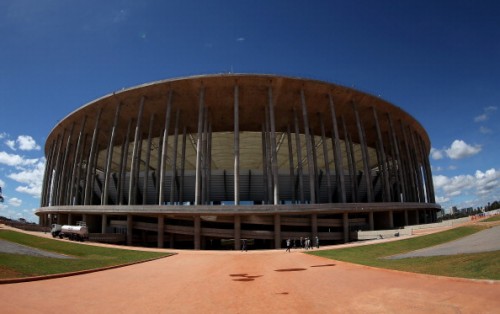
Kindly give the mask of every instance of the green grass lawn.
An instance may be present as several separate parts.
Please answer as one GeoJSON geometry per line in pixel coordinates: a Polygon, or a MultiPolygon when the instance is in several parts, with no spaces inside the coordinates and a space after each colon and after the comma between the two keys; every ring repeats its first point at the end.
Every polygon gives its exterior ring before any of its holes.
{"type": "Polygon", "coordinates": [[[376,267],[428,274],[467,278],[500,280],[500,251],[469,254],[464,254],[448,256],[424,257],[410,258],[394,260],[384,259],[385,257],[415,250],[436,245],[454,240],[474,233],[484,229],[484,227],[478,226],[465,226],[434,234],[397,241],[371,245],[313,252],[308,253],[336,260],[349,262],[376,267]]]}
{"type": "Polygon", "coordinates": [[[68,255],[74,257],[70,259],[49,258],[15,254],[0,253],[0,279],[11,278],[18,278],[71,272],[113,266],[163,257],[171,255],[170,253],[150,252],[107,248],[81,244],[73,242],[60,241],[26,234],[8,230],[0,230],[0,238],[5,240],[56,253],[68,255]]]}
{"type": "Polygon", "coordinates": [[[481,221],[482,222],[489,222],[500,221],[500,215],[496,215],[496,216],[491,217],[481,221]]]}

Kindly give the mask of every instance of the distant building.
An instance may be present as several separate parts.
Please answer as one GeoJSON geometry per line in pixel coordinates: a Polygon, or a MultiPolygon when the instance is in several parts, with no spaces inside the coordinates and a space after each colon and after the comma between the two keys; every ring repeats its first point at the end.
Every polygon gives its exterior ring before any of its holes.
{"type": "Polygon", "coordinates": [[[37,212],[41,224],[86,222],[91,233],[125,232],[128,244],[178,248],[217,249],[228,243],[236,249],[244,238],[258,248],[279,248],[285,238],[318,237],[323,245],[350,241],[351,231],[395,228],[413,224],[434,222],[440,206],[436,204],[429,161],[430,141],[423,127],[405,111],[377,97],[346,87],[314,80],[268,75],[227,74],[198,76],[160,81],[123,90],[95,100],[74,111],[56,125],[48,137],[45,148],[47,162],[40,208],[37,212]]]}

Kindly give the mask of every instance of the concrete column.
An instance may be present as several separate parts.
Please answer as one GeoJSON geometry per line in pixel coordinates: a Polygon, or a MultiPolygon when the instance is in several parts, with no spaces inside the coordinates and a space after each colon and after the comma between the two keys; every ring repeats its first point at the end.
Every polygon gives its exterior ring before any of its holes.
{"type": "Polygon", "coordinates": [[[61,178],[60,185],[59,191],[60,190],[58,203],[61,204],[68,204],[67,200],[67,196],[66,192],[68,187],[67,184],[67,180],[70,176],[66,173],[67,171],[68,155],[69,155],[72,142],[72,137],[74,130],[75,123],[73,122],[70,129],[66,143],[66,146],[64,150],[64,155],[62,165],[62,169],[60,174],[61,178]]]}
{"type": "Polygon", "coordinates": [[[300,134],[299,123],[297,113],[294,109],[293,111],[294,115],[294,122],[295,134],[296,146],[297,160],[298,164],[297,167],[297,171],[299,187],[299,198],[301,205],[305,202],[304,192],[303,181],[302,150],[300,138],[300,134]]]}
{"type": "Polygon", "coordinates": [[[234,218],[234,249],[236,250],[240,250],[241,246],[241,216],[237,215],[235,215],[234,218]]]}
{"type": "Polygon", "coordinates": [[[349,241],[349,220],[348,213],[346,212],[342,214],[343,225],[344,243],[348,243],[349,241]]]}
{"type": "Polygon", "coordinates": [[[61,213],[57,213],[56,223],[58,224],[62,224],[61,213]]]}
{"type": "Polygon", "coordinates": [[[157,247],[159,248],[163,248],[164,246],[164,234],[165,228],[164,221],[164,217],[163,215],[159,215],[158,218],[158,230],[157,247]]]}
{"type": "Polygon", "coordinates": [[[418,208],[416,211],[415,209],[415,217],[416,225],[419,225],[420,223],[419,212],[418,208]]]}
{"type": "Polygon", "coordinates": [[[281,222],[280,215],[278,214],[274,214],[274,245],[275,249],[280,249],[281,247],[281,222]]]}
{"type": "Polygon", "coordinates": [[[272,94],[272,88],[271,85],[268,89],[269,114],[270,122],[270,138],[271,158],[272,158],[271,162],[273,178],[273,201],[274,205],[278,205],[280,201],[279,196],[279,183],[278,164],[277,155],[276,138],[275,123],[274,106],[274,102],[272,94]]]}
{"type": "Polygon", "coordinates": [[[137,178],[136,173],[138,173],[139,161],[139,153],[138,151],[142,141],[140,131],[141,133],[143,111],[144,107],[144,101],[145,97],[143,95],[141,98],[134,136],[134,144],[132,152],[131,162],[131,166],[129,179],[128,200],[128,205],[136,205],[136,193],[137,189],[136,184],[137,178]]]}
{"type": "Polygon", "coordinates": [[[329,103],[331,115],[333,130],[332,142],[334,151],[334,155],[335,171],[337,180],[337,184],[338,198],[340,203],[346,203],[346,193],[344,171],[342,161],[342,157],[341,153],[340,142],[338,127],[337,118],[334,103],[331,94],[329,94],[329,103]]]}
{"type": "Polygon", "coordinates": [[[394,229],[394,214],[392,210],[389,210],[388,214],[389,222],[389,229],[394,229]]]}
{"type": "Polygon", "coordinates": [[[102,108],[99,108],[96,118],[96,120],[93,132],[90,151],[87,166],[87,170],[85,184],[85,188],[84,205],[91,205],[92,191],[91,192],[92,181],[94,178],[95,169],[93,166],[97,148],[97,143],[100,121],[101,114],[102,112],[102,108]]]}
{"type": "Polygon", "coordinates": [[[375,229],[374,226],[374,215],[373,211],[370,211],[368,216],[369,230],[373,230],[375,229]]]}
{"type": "Polygon", "coordinates": [[[346,151],[346,157],[348,162],[349,174],[351,181],[351,202],[358,202],[358,192],[356,178],[357,175],[356,166],[353,154],[353,148],[351,138],[347,129],[344,117],[341,115],[341,119],[344,132],[344,140],[346,151]]]}
{"type": "Polygon", "coordinates": [[[199,215],[195,216],[194,217],[194,249],[196,250],[200,250],[201,248],[201,219],[199,215]]]}
{"type": "Polygon", "coordinates": [[[383,189],[384,201],[389,202],[391,198],[390,191],[389,176],[387,166],[387,161],[386,157],[384,144],[380,127],[377,111],[375,107],[372,108],[377,136],[377,138],[379,145],[378,151],[381,158],[379,162],[382,168],[383,184],[383,189]]]}
{"type": "Polygon", "coordinates": [[[304,132],[306,140],[307,154],[308,168],[309,176],[310,198],[310,203],[315,205],[316,201],[316,191],[315,186],[314,167],[314,163],[312,154],[313,148],[311,142],[309,126],[308,114],[304,91],[305,90],[301,89],[301,100],[302,108],[304,123],[304,132]]]}
{"type": "Polygon", "coordinates": [[[356,103],[352,101],[353,109],[355,114],[356,122],[357,127],[360,141],[361,150],[363,162],[363,167],[364,177],[366,182],[367,188],[367,202],[373,202],[373,186],[371,176],[370,162],[367,147],[366,139],[364,129],[360,119],[359,112],[356,103]]]}
{"type": "Polygon", "coordinates": [[[164,201],[164,190],[165,174],[166,162],[168,147],[168,138],[170,121],[172,102],[172,98],[173,92],[171,88],[169,91],[166,111],[165,116],[165,122],[163,132],[162,150],[160,170],[159,187],[159,196],[158,194],[159,205],[163,205],[164,201]]]}
{"type": "Polygon", "coordinates": [[[73,218],[71,213],[68,213],[67,220],[67,224],[71,225],[72,223],[72,218],[73,218]]]}
{"type": "Polygon", "coordinates": [[[408,210],[404,210],[404,225],[407,226],[409,225],[408,210]]]}
{"type": "Polygon", "coordinates": [[[132,241],[133,225],[133,218],[131,214],[128,214],[127,217],[127,245],[132,245],[132,241]]]}
{"type": "Polygon", "coordinates": [[[328,149],[326,140],[326,136],[324,122],[321,113],[318,113],[318,117],[320,122],[321,131],[322,143],[323,152],[323,156],[325,167],[327,186],[328,194],[327,192],[328,198],[328,203],[332,203],[332,190],[330,174],[329,160],[328,153],[328,149]]]}
{"type": "MultiPolygon", "coordinates": [[[[149,127],[148,131],[147,148],[145,166],[145,170],[143,184],[143,191],[142,204],[145,205],[147,204],[148,186],[150,185],[148,184],[150,173],[150,163],[151,159],[152,143],[152,135],[155,119],[155,114],[152,114],[150,117],[149,127]]],[[[150,203],[157,203],[154,200],[150,203]]]]}
{"type": "MultiPolygon", "coordinates": [[[[203,85],[200,89],[199,103],[198,116],[198,132],[196,152],[196,164],[195,173],[196,171],[195,180],[195,205],[200,205],[201,201],[201,194],[200,196],[201,188],[201,168],[202,146],[202,142],[204,114],[204,88],[203,85]]],[[[199,247],[199,242],[198,245],[199,247]]]]}
{"type": "Polygon", "coordinates": [[[107,221],[107,216],[106,214],[102,214],[101,221],[101,233],[104,234],[106,233],[107,221]]]}
{"type": "Polygon", "coordinates": [[[406,186],[404,180],[404,173],[402,169],[402,165],[401,162],[399,145],[397,137],[394,128],[392,117],[389,112],[387,114],[389,122],[391,136],[393,148],[394,148],[397,165],[398,181],[400,189],[399,188],[399,193],[403,193],[403,198],[401,198],[401,195],[397,195],[397,199],[401,202],[405,201],[405,197],[404,192],[406,190],[406,186]]]}
{"type": "MultiPolygon", "coordinates": [[[[52,162],[54,158],[55,153],[54,149],[55,145],[55,141],[51,141],[53,142],[46,146],[50,148],[48,150],[50,153],[46,155],[46,159],[47,157],[44,173],[41,198],[41,206],[49,206],[50,198],[50,192],[49,185],[52,180],[52,162]]],[[[71,177],[71,180],[73,180],[73,177],[71,177]]],[[[71,183],[69,187],[72,187],[71,183]]],[[[70,191],[71,193],[71,188],[70,191]]]]}
{"type": "Polygon", "coordinates": [[[114,146],[116,135],[116,130],[118,125],[118,121],[120,114],[121,106],[121,102],[117,104],[113,123],[110,136],[106,157],[106,163],[104,175],[104,184],[102,196],[101,201],[101,205],[108,205],[108,198],[109,182],[111,171],[111,162],[112,164],[114,146]]]}
{"type": "Polygon", "coordinates": [[[182,145],[181,152],[180,178],[179,187],[179,197],[178,199],[181,204],[183,203],[184,183],[185,164],[186,158],[186,150],[187,130],[185,126],[183,129],[182,145]]]}
{"type": "Polygon", "coordinates": [[[311,245],[314,245],[314,243],[313,239],[317,236],[318,236],[318,221],[317,214],[311,214],[311,236],[312,234],[311,241],[311,245]]]}
{"type": "MultiPolygon", "coordinates": [[[[234,204],[239,206],[240,200],[240,157],[239,140],[240,142],[239,133],[239,92],[238,85],[235,85],[234,90],[234,204]]],[[[235,215],[235,229],[236,227],[236,219],[240,217],[235,215]]],[[[235,249],[236,247],[236,236],[235,238],[235,249]]],[[[239,246],[239,240],[238,243],[239,246]]]]}
{"type": "Polygon", "coordinates": [[[175,184],[177,176],[177,156],[178,140],[179,128],[180,110],[177,110],[176,114],[174,132],[173,156],[172,159],[172,175],[171,180],[170,199],[170,203],[174,205],[175,199],[175,184]]]}
{"type": "Polygon", "coordinates": [[[290,184],[292,192],[292,200],[295,204],[296,198],[295,177],[294,168],[294,163],[293,152],[292,141],[290,127],[289,125],[287,128],[287,140],[288,148],[289,166],[290,180],[290,184]]]}
{"type": "Polygon", "coordinates": [[[65,135],[66,131],[66,129],[65,128],[62,135],[58,135],[57,140],[57,147],[56,160],[54,168],[55,175],[53,178],[52,199],[51,197],[52,203],[52,205],[60,205],[58,196],[60,191],[59,192],[59,187],[62,175],[60,172],[61,164],[62,164],[61,159],[62,152],[61,154],[61,152],[63,144],[63,139],[65,135]]]}

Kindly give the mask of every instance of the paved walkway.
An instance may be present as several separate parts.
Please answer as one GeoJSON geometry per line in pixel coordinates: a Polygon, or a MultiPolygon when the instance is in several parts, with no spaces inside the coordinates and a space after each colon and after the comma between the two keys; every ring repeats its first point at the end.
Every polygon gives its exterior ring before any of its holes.
{"type": "Polygon", "coordinates": [[[500,281],[480,281],[416,274],[374,268],[335,261],[305,254],[298,250],[288,253],[281,251],[222,252],[218,251],[178,251],[177,255],[154,261],[90,274],[39,281],[0,285],[0,310],[4,313],[47,313],[62,311],[74,313],[121,313],[399,313],[497,313],[500,306],[500,281]]]}
{"type": "Polygon", "coordinates": [[[500,225],[479,232],[469,236],[453,241],[431,247],[389,257],[391,259],[398,259],[415,257],[432,256],[449,255],[495,251],[500,250],[500,225]]]}

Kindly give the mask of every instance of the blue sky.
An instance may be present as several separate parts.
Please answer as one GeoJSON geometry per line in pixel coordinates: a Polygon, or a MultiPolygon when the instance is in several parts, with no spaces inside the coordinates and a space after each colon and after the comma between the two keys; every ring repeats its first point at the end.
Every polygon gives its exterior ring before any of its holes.
{"type": "Polygon", "coordinates": [[[0,204],[0,216],[38,221],[33,212],[39,205],[44,165],[44,148],[46,137],[58,121],[89,101],[123,88],[157,80],[191,75],[230,72],[241,73],[265,73],[304,77],[338,83],[380,96],[405,110],[418,120],[428,132],[433,148],[430,157],[438,201],[444,209],[482,206],[500,198],[500,144],[500,1],[306,1],[131,1],[1,0],[0,7],[0,182],[6,202],[0,204]]]}

